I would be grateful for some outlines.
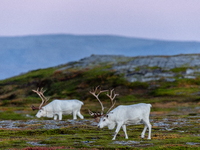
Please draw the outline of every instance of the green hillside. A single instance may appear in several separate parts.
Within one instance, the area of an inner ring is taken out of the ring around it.
[[[45,96],[50,97],[50,101],[54,99],[79,99],[85,103],[83,111],[87,117],[87,109],[91,107],[95,104],[98,109],[99,106],[97,100],[88,92],[97,86],[100,85],[102,89],[115,89],[115,92],[120,95],[116,98],[117,101],[116,106],[122,104],[132,104],[142,102],[146,103],[150,103],[154,106],[152,111],[157,111],[161,108],[157,108],[157,104],[164,104],[174,102],[178,105],[184,105],[185,103],[189,103],[193,105],[199,104],[199,92],[200,76],[195,79],[178,79],[173,82],[167,82],[163,80],[144,82],[129,82],[124,78],[123,74],[115,74],[115,71],[111,69],[111,65],[101,64],[102,65],[97,65],[91,68],[81,68],[59,69],[62,68],[67,68],[67,64],[61,66],[50,68],[35,70],[22,75],[18,76],[8,79],[0,81],[0,105],[2,109],[17,110],[22,110],[29,111],[32,115],[32,112],[30,108],[31,104],[39,105],[41,101],[38,95],[33,92],[32,93],[32,89],[42,88],[46,89]],[[108,100],[105,95],[102,94],[102,100],[108,108],[110,104],[109,98]],[[176,70],[182,71],[180,68]]]

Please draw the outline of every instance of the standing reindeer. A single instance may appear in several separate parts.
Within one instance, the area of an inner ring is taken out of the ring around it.
[[[109,110],[108,110],[106,114],[103,114],[104,108],[102,103],[98,97],[100,93],[108,91],[108,90],[101,91],[97,94],[96,95],[98,88],[97,86],[96,89],[92,92],[91,90],[90,93],[96,97],[100,104],[102,109],[101,112],[102,113],[93,113],[92,111],[88,110],[91,116],[93,116],[98,123],[98,127],[101,128],[108,126],[109,129],[114,129],[117,124],[117,126],[114,136],[112,140],[115,140],[116,137],[121,127],[122,127],[123,130],[125,134],[125,138],[128,139],[128,136],[126,130],[126,125],[134,125],[140,123],[144,123],[145,125],[144,129],[141,134],[141,138],[144,138],[145,133],[148,126],[149,132],[149,134],[147,139],[151,139],[151,125],[149,121],[149,119],[151,104],[139,103],[140,104],[130,105],[120,105],[111,111],[111,110],[114,106],[116,102],[117,101],[113,102],[113,101],[118,94],[113,93],[114,89],[110,91],[110,96],[109,93],[106,94],[109,98],[111,101],[111,106]]]
[[[42,88],[39,92],[39,88],[36,90],[31,90],[34,92],[38,94],[42,100],[42,102],[39,107],[31,106],[33,110],[39,110],[37,114],[36,113],[36,117],[40,118],[41,117],[46,117],[50,118],[54,117],[54,120],[57,120],[57,115],[59,116],[59,120],[62,120],[62,115],[64,114],[68,115],[69,114],[73,114],[73,119],[77,119],[77,115],[82,119],[84,119],[80,112],[81,107],[83,104],[84,103],[78,100],[54,100],[50,103],[45,106],[44,106],[47,102],[49,99],[50,98],[46,98],[43,94],[45,91],[44,92]]]

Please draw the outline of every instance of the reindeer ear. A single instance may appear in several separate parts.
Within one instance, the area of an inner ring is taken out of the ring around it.
[[[100,121],[100,117],[95,117],[95,122],[99,123]]]
[[[39,108],[32,105],[31,107],[33,111],[35,110],[39,110]]]

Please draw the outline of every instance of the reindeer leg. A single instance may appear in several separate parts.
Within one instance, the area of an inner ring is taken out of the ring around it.
[[[115,133],[115,134],[112,140],[115,140],[116,136],[118,133],[123,123],[118,123]]]
[[[77,111],[73,111],[73,120],[76,120],[77,118]]]
[[[144,119],[143,122],[145,125],[144,129],[141,135],[141,138],[144,138],[145,133],[147,129],[148,126],[149,131],[148,138],[146,139],[151,139],[151,129],[152,127],[150,123],[148,117],[145,121]]]
[[[59,116],[59,120],[62,120],[62,113],[61,112],[57,115]]]
[[[152,127],[150,123],[147,124],[149,131],[148,138],[146,139],[151,139],[151,129]]]
[[[81,111],[78,111],[77,114],[81,119],[84,119],[83,115],[79,112]]]
[[[144,138],[147,127],[146,123],[145,126],[141,134],[141,138],[143,139]]]
[[[122,125],[122,128],[125,134],[125,139],[128,139],[128,136],[126,130],[126,125]]]
[[[54,114],[54,120],[57,120],[57,116],[58,115]]]

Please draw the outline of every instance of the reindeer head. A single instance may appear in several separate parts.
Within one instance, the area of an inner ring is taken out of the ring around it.
[[[43,106],[46,104],[49,99],[50,98],[47,98],[43,95],[45,91],[44,91],[42,87],[40,91],[39,92],[39,88],[36,90],[31,90],[34,92],[38,94],[42,100],[42,102],[39,107],[36,107],[32,105],[31,107],[33,111],[36,110],[40,110],[42,107]]]
[[[89,113],[93,118],[94,116],[95,121],[98,123],[99,123],[102,116],[106,116],[111,110],[114,106],[116,102],[116,101],[113,103],[114,98],[119,94],[115,94],[115,92],[113,96],[113,92],[114,90],[113,88],[110,92],[110,96],[108,92],[106,95],[110,98],[111,102],[111,106],[105,115],[103,113],[104,109],[103,105],[98,96],[99,96],[99,94],[105,92],[109,91],[110,90],[105,90],[101,91],[101,89],[98,93],[98,94],[96,94],[98,90],[99,86],[97,86],[93,92],[91,91],[89,92],[93,95],[94,95],[99,102],[101,106],[102,109],[101,112],[96,112],[98,113],[94,112],[94,113],[88,109]]]

